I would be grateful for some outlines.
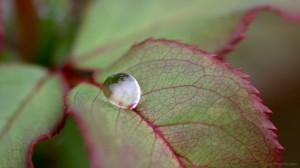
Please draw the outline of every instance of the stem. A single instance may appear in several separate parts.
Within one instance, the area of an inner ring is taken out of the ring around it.
[[[36,50],[38,35],[38,18],[35,6],[32,0],[14,0],[15,4],[16,12],[16,19],[18,27],[19,39],[19,47],[21,55],[26,61],[32,61],[33,59],[34,54]]]
[[[77,69],[72,66],[73,65],[67,64],[63,67],[62,67],[60,71],[71,87],[73,87],[78,84],[84,82],[97,86],[97,87],[102,88],[102,84],[97,82],[94,77],[97,72],[92,70],[89,70]]]

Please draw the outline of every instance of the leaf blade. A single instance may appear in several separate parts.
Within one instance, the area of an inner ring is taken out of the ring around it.
[[[71,93],[68,100],[71,110],[76,110],[70,113],[81,119],[81,124],[87,127],[90,143],[94,148],[91,153],[96,153],[92,158],[99,162],[94,166],[117,167],[123,166],[134,167],[216,167],[227,167],[236,162],[252,162],[256,165],[260,162],[280,162],[281,158],[278,152],[282,147],[275,138],[273,132],[269,129],[275,129],[274,125],[269,121],[265,112],[270,110],[259,102],[259,98],[254,94],[258,91],[243,79],[242,74],[230,68],[225,64],[213,58],[213,55],[203,52],[195,47],[173,41],[150,39],[135,46],[113,66],[103,70],[97,80],[102,83],[108,75],[120,72],[131,74],[137,79],[143,92],[139,105],[132,111],[119,109],[108,102],[101,91],[96,88],[86,84],[78,86]],[[103,150],[103,144],[114,146]],[[102,140],[109,136],[111,140]],[[128,155],[123,150],[130,151]],[[114,154],[104,155],[110,152]],[[137,160],[144,163],[136,163]],[[121,165],[113,165],[117,162]],[[125,154],[127,158],[123,160]],[[168,165],[171,161],[172,166]]]
[[[84,102],[81,104],[71,104],[73,112],[71,112],[77,122],[83,127],[85,127],[83,135],[86,142],[89,147],[90,158],[92,167],[145,167],[145,156],[151,156],[152,149],[148,147],[153,145],[155,138],[146,124],[141,122],[137,128],[136,122],[139,122],[139,117],[130,112],[122,113],[118,114],[118,109],[115,108],[103,101],[104,97],[97,98],[99,94],[97,88],[84,84],[72,91],[70,98]],[[95,103],[91,109],[105,109],[107,111],[112,111],[117,112],[110,115],[104,116],[101,115],[104,111],[100,113],[92,113],[92,117],[85,118],[83,115],[85,111],[79,111],[84,107],[84,103],[90,104],[95,98],[100,99],[100,103]],[[163,164],[169,164],[173,167],[177,167],[176,162],[172,161],[171,153],[167,148],[165,152],[167,156],[160,158],[161,163],[156,166],[160,166]],[[93,123],[97,122],[97,119],[101,119],[101,123],[105,123],[99,127],[97,125],[97,132],[102,132],[105,138],[96,140],[94,136],[96,130],[91,127],[94,126],[86,123],[88,122]],[[148,133],[148,140],[145,141],[140,137],[135,136],[134,141],[140,143],[130,143],[130,137],[134,131],[144,132]],[[117,130],[113,127],[126,128],[128,134],[121,133],[120,135],[113,133]],[[75,96],[87,92],[93,93],[93,96],[87,94],[85,98]],[[119,119],[123,117],[122,122],[115,123],[114,121]],[[99,152],[99,146],[101,142],[101,150],[105,151],[105,153]],[[122,145],[125,141],[127,145],[123,146]],[[167,160],[171,160],[171,162],[172,163],[168,163]],[[155,149],[160,150],[157,146]],[[145,148],[141,148],[144,144]],[[128,151],[129,155],[125,155]],[[136,150],[137,145],[139,150]],[[127,123],[126,121],[132,121]],[[162,162],[166,160],[166,163]]]
[[[44,69],[22,65],[1,65],[0,86],[0,96],[2,100],[0,104],[1,109],[0,142],[1,143],[0,152],[1,157],[0,162],[1,167],[25,167],[31,165],[31,154],[32,142],[44,136],[51,136],[56,130],[56,128],[62,121],[64,114],[62,110],[61,99],[63,94],[63,90],[60,79],[57,75],[49,75]]]

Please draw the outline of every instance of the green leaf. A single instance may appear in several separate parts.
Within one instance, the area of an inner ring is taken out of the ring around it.
[[[278,6],[282,9],[287,9],[292,13],[297,13],[300,1],[296,0],[279,1],[269,0],[230,0],[225,2],[218,0],[211,0],[207,1],[199,0],[184,1],[180,0],[167,1],[155,0],[148,1],[130,0],[119,0],[115,1],[105,0],[100,0],[91,2],[86,14],[71,54],[73,63],[77,66],[87,68],[105,68],[125,53],[134,42],[139,42],[147,38],[154,36],[157,38],[179,39],[186,43],[200,46],[208,51],[216,51],[223,47],[239,23],[245,12],[260,5],[267,4]]]
[[[64,115],[62,105],[63,89],[59,76],[54,74],[50,74],[42,68],[32,67],[25,65],[0,65],[0,107],[1,111],[0,116],[0,167],[6,168],[7,167],[22,168],[31,165],[31,157],[34,144],[38,141],[46,138],[54,134],[57,128],[62,121]]]
[[[282,162],[278,151],[282,148],[271,129],[276,129],[268,119],[266,112],[271,112],[268,108],[261,104],[259,99],[255,94],[257,90],[244,80],[245,75],[228,67],[228,65],[215,59],[214,56],[191,46],[174,41],[150,39],[135,46],[114,65],[104,70],[98,78],[98,82],[103,82],[108,75],[121,72],[130,74],[136,78],[142,88],[142,96],[139,104],[134,110],[120,109],[109,102],[98,87],[87,84],[81,84],[72,90],[68,98],[69,111],[82,128],[85,140],[89,147],[89,152],[93,167],[206,167],[242,167],[248,163],[256,166],[260,163],[270,163]]]
[[[299,47],[300,41],[300,19],[298,24],[291,24],[273,14],[266,12],[261,12],[257,17],[257,19],[251,24],[247,34],[248,34],[247,38],[240,43],[234,51],[228,56],[228,60],[235,66],[242,67],[248,73],[252,75],[251,81],[255,83],[258,88],[263,91],[265,96],[272,94],[277,91],[282,92],[285,85],[289,80],[289,87],[284,89],[285,91],[292,88],[292,85],[297,84],[295,81],[295,77],[299,75],[299,63],[300,59],[299,55],[300,51]]]
[[[300,42],[300,24],[292,24],[274,14],[267,12],[261,12],[257,17],[257,19],[251,24],[247,34],[247,38],[240,43],[232,53],[228,57],[228,61],[236,67],[242,67],[244,71],[251,75],[251,81],[260,91],[265,104],[275,112],[271,119],[275,124],[278,129],[277,134],[280,138],[280,143],[287,149],[281,152],[285,162],[295,163],[296,162],[300,163],[300,157],[297,155],[300,150],[300,146],[295,134],[295,132],[300,132],[300,127],[298,126],[300,117],[299,108],[300,110],[300,78],[298,77],[300,73],[300,68],[299,64],[300,60],[300,50],[299,46]]]

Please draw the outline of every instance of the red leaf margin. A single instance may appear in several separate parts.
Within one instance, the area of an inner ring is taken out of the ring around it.
[[[225,44],[218,51],[214,52],[217,53],[214,57],[218,60],[222,61],[226,59],[226,55],[235,50],[236,46],[246,37],[246,34],[251,24],[254,20],[258,13],[262,11],[269,11],[274,13],[288,21],[292,23],[300,24],[300,15],[292,14],[272,5],[263,5],[254,8],[245,13],[240,22],[240,23],[233,32],[231,36]],[[42,141],[50,138],[56,135],[63,129],[65,122],[66,117],[69,116],[73,117],[79,128],[81,133],[83,136],[88,153],[91,163],[91,167],[99,167],[99,163],[96,158],[97,157],[93,149],[88,131],[82,123],[81,118],[73,111],[69,109],[66,103],[66,97],[70,89],[67,77],[60,70],[59,74],[64,88],[64,95],[63,99],[65,115],[63,119],[52,132],[38,137],[33,140],[28,150],[27,155],[27,164],[29,168],[34,168],[32,161],[32,157],[34,146],[38,143]],[[262,100],[258,96],[260,93],[256,88],[251,85],[251,82],[246,79],[251,77],[250,76],[240,71],[242,68],[232,68],[229,63],[224,62],[223,65],[225,67],[232,70],[232,72],[241,77],[248,86],[252,88],[252,99],[258,107],[262,108],[265,113],[266,113],[265,117],[266,121],[269,121],[269,115],[273,113],[269,108],[262,104]],[[279,156],[281,151],[285,149],[279,144],[277,135],[273,132],[278,129],[270,122],[269,128],[272,132],[278,151]],[[179,40],[172,40],[171,42],[177,43],[184,46],[190,48],[188,49],[196,50],[202,54],[208,54],[207,52],[198,49],[198,46],[185,44],[180,42]],[[0,28],[0,50],[3,45],[3,30],[1,25]],[[143,43],[154,39],[148,39],[143,42],[138,44],[134,44],[132,48],[137,46]],[[72,67],[75,65],[68,64],[68,66]],[[282,161],[281,155],[278,160]],[[0,16],[0,23],[2,23],[2,20]],[[97,72],[94,68],[92,71]],[[162,40],[171,41],[164,39],[159,39]]]
[[[258,96],[260,93],[255,87],[251,85],[251,82],[247,80],[250,76],[240,71],[242,68],[232,68],[229,63],[226,63],[217,59],[217,55],[209,53],[203,50],[198,49],[198,46],[194,45],[191,45],[183,43],[178,40],[158,39],[149,38],[140,43],[134,44],[131,49],[141,46],[145,43],[152,42],[164,42],[176,44],[180,46],[190,50],[195,53],[209,56],[214,58],[213,62],[221,66],[225,69],[230,71],[234,74],[238,76],[243,80],[245,85],[249,88],[251,96],[251,101],[258,109],[262,109],[263,113],[261,114],[265,121],[268,125],[269,133],[273,138],[272,140],[275,145],[275,151],[276,155],[274,156],[278,162],[284,161],[280,155],[280,151],[285,149],[278,143],[277,135],[273,132],[277,130],[275,126],[269,120],[269,115],[273,113],[271,111],[269,108],[262,104],[262,100]],[[91,167],[96,168],[100,168],[99,158],[93,146],[89,132],[79,115],[75,111],[77,109],[72,109],[67,107],[67,114],[74,118],[79,127],[84,139],[88,152],[89,157],[91,162]],[[132,111],[138,115],[141,119],[141,120],[145,122],[149,125],[149,121],[143,116],[133,109]],[[180,167],[185,168],[185,166],[179,161]],[[171,149],[176,159],[176,152]],[[151,124],[150,122],[150,127],[154,127]],[[64,102],[67,102],[66,98]],[[96,87],[99,85],[95,85]],[[101,89],[100,87],[97,88]]]
[[[41,135],[35,138],[31,143],[28,149],[27,154],[27,167],[30,168],[34,168],[34,163],[33,165],[32,158],[33,154],[35,145],[40,142],[51,138],[55,136],[60,133],[60,132],[64,127],[67,115],[66,114],[66,110],[65,110],[67,106],[64,102],[65,99],[67,95],[70,90],[70,87],[64,76],[60,73],[58,73],[64,91],[63,100],[62,102],[64,106],[64,115],[61,121],[59,122],[58,123],[53,130],[48,133]],[[49,73],[46,77],[53,74],[55,74],[58,72],[49,72]]]

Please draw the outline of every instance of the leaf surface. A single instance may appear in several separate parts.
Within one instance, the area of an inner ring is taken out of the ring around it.
[[[26,167],[31,165],[31,157],[33,144],[40,140],[50,136],[55,133],[57,127],[61,122],[63,118],[62,104],[63,90],[59,76],[52,74],[48,74],[48,72],[41,68],[24,65],[0,65],[0,110],[1,108],[0,117],[0,167],[3,168],[9,167],[20,168]]]
[[[197,45],[209,51],[217,51],[225,45],[232,33],[239,24],[244,13],[253,8],[261,5],[268,4],[280,7],[280,9],[285,9],[294,14],[299,12],[300,1],[296,0],[289,0],[285,1],[275,0],[230,0],[225,2],[218,0],[208,0],[210,1],[196,0],[185,1],[177,0],[168,1],[154,0],[150,1],[128,0],[119,0],[115,1],[105,0],[98,0],[92,2],[89,6],[73,49],[71,53],[73,63],[77,66],[87,68],[103,68],[108,66],[127,51],[133,43],[138,42],[153,36],[157,38],[179,39],[186,43]],[[249,20],[253,19],[253,16],[245,19]]]
[[[274,113],[271,118],[278,129],[277,135],[279,136],[280,142],[286,150],[282,151],[282,156],[285,162],[296,162],[300,163],[300,158],[297,154],[300,150],[300,145],[297,136],[294,132],[300,132],[300,127],[298,126],[300,117],[299,108],[300,110],[300,78],[298,78],[300,72],[300,68],[299,64],[300,60],[300,50],[299,46],[300,42],[300,24],[292,24],[274,14],[266,12],[261,12],[257,17],[257,19],[251,24],[247,33],[248,37],[239,44],[234,52],[230,53],[227,60],[236,67],[243,67],[244,71],[251,75],[251,82],[260,90],[262,98],[267,106],[271,108]]]
[[[135,77],[141,86],[142,94],[139,105],[133,110],[120,109],[109,103],[99,88],[88,84],[82,84],[76,87],[70,94],[68,98],[69,111],[79,124],[88,146],[93,167],[207,167],[230,167],[250,163],[258,165],[259,162],[280,162],[279,149],[282,149],[271,129],[275,129],[274,125],[269,121],[266,113],[271,111],[261,103],[259,98],[255,94],[257,90],[244,80],[245,75],[233,70],[226,64],[215,59],[213,55],[197,49],[193,46],[186,45],[175,41],[150,39],[135,46],[114,65],[104,70],[98,78],[98,82],[103,82],[107,76],[119,72],[128,73]]]

